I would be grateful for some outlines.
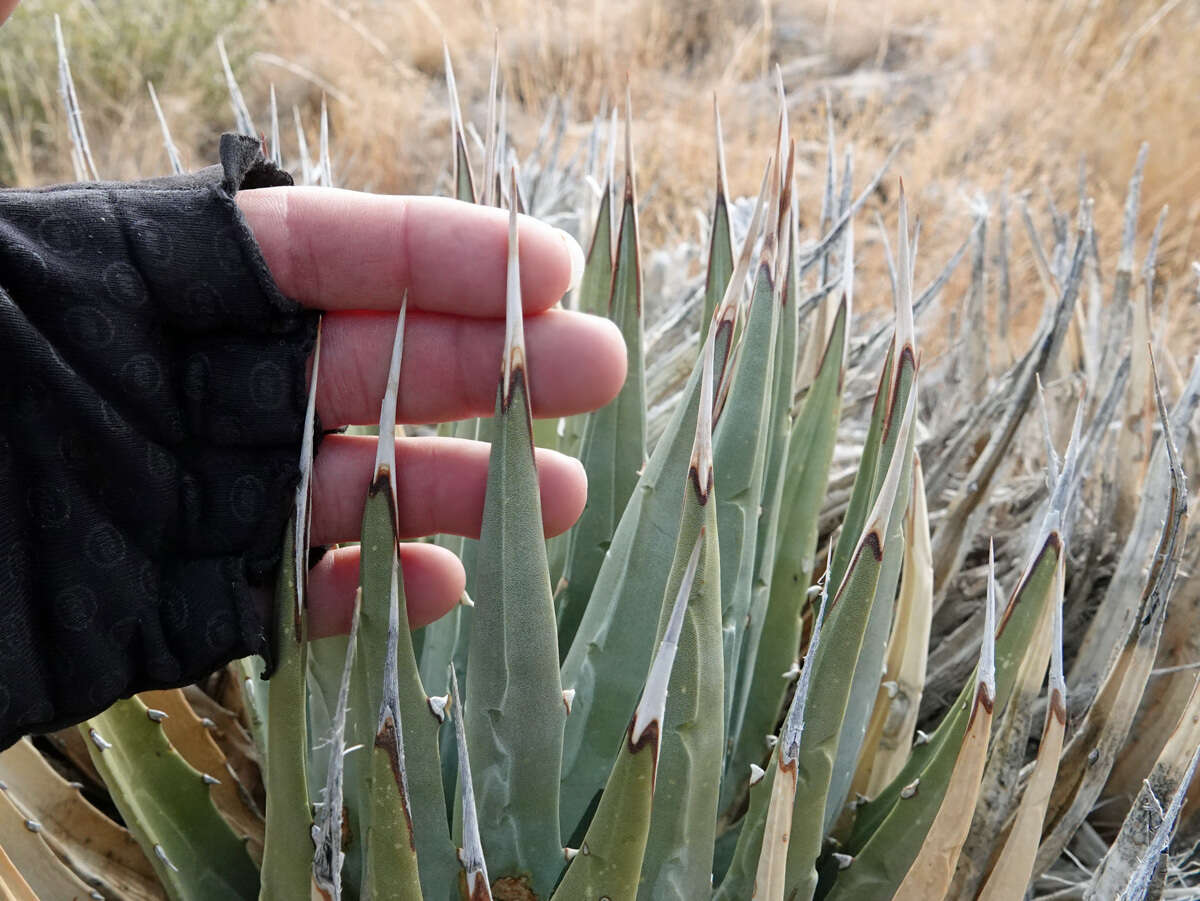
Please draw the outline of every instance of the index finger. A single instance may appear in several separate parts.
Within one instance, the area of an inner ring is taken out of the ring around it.
[[[327,310],[398,310],[407,289],[410,305],[432,312],[499,318],[504,317],[508,212],[444,198],[377,195],[327,188],[289,187],[256,189],[239,193],[235,198],[282,293],[307,306]],[[521,217],[519,234],[522,299],[526,314],[543,312],[560,299],[582,272],[583,254],[577,242],[562,231],[530,217]]]

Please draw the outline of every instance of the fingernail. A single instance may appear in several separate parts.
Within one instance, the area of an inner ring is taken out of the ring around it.
[[[555,228],[555,230],[567,248],[570,257],[571,265],[570,283],[567,290],[571,291],[578,287],[581,281],[585,264],[585,256],[582,248],[576,239],[564,230]]]

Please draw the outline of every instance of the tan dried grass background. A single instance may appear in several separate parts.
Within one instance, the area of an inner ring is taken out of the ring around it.
[[[49,14],[62,12],[91,139],[103,176],[122,177],[162,173],[166,162],[142,82],[153,77],[187,164],[210,163],[218,130],[232,126],[213,38],[224,33],[253,111],[265,111],[268,84],[276,84],[284,114],[286,148],[295,155],[289,110],[298,105],[314,141],[321,94],[329,95],[336,174],[341,184],[380,192],[434,191],[447,168],[449,128],[442,65],[443,38],[453,54],[467,118],[482,124],[493,41],[498,39],[509,97],[509,124],[518,150],[529,148],[554,98],[565,98],[573,120],[568,139],[583,140],[597,111],[632,88],[646,243],[653,248],[696,239],[713,191],[712,95],[722,104],[732,194],[753,192],[774,133],[772,67],[778,62],[790,93],[793,133],[798,137],[801,210],[817,211],[824,163],[824,96],[832,97],[840,140],[854,145],[858,186],[897,141],[904,144],[875,205],[887,212],[900,175],[923,222],[918,278],[932,275],[966,233],[975,197],[995,203],[1006,181],[1040,210],[1050,196],[1064,209],[1074,209],[1080,163],[1087,165],[1105,265],[1114,261],[1123,192],[1141,141],[1150,141],[1140,226],[1143,249],[1161,205],[1170,205],[1160,274],[1190,288],[1188,264],[1199,255],[1195,227],[1200,179],[1200,5],[1182,0],[727,0],[705,3],[674,0],[231,0],[202,5],[173,0],[145,7],[115,0],[26,0],[0,35],[0,79],[7,79],[9,102],[0,101],[0,178],[41,183],[70,178],[64,123],[57,109]],[[1013,215],[1014,277],[1033,284],[1027,243]],[[42,100],[13,109],[13,95]]]

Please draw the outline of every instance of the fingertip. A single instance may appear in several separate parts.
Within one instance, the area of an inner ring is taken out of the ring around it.
[[[586,470],[578,459],[550,449],[536,448],[535,459],[538,474],[543,514],[543,528],[545,537],[550,538],[563,533],[572,527],[581,515],[586,504],[588,483]]]
[[[522,307],[528,315],[549,309],[577,284],[582,275],[584,263],[583,250],[575,239],[566,232],[527,215],[522,215],[519,220],[518,233],[521,273]]]
[[[453,608],[465,591],[466,576],[461,561],[449,550],[433,544],[412,542],[400,545],[400,561],[410,629],[415,629],[431,623]],[[309,572],[308,585],[309,636],[312,640],[348,632],[351,626],[355,594],[360,582],[360,547],[354,546],[329,550]]]

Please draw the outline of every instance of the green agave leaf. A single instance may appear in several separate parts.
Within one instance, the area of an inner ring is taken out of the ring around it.
[[[625,191],[615,269],[612,276],[608,316],[622,329],[629,361],[625,382],[616,399],[587,417],[579,457],[588,475],[588,497],[585,509],[570,533],[562,586],[557,599],[560,646],[565,653],[575,635],[621,515],[638,480],[646,456],[646,397],[643,345],[642,292],[637,210],[629,116],[627,109]]]
[[[899,240],[900,268],[896,300],[895,371],[881,434],[880,451],[870,496],[873,504],[881,495],[886,473],[890,473],[893,461],[900,459],[902,468],[896,495],[885,519],[884,558],[857,666],[854,670],[825,811],[825,831],[831,830],[847,797],[880,682],[904,552],[903,527],[911,486],[915,425],[902,440],[899,418],[910,404],[915,404],[917,372],[912,297],[912,273],[914,262],[908,239],[907,203],[901,191],[899,215],[900,236]],[[852,268],[853,226],[848,225],[846,231],[847,269]]]
[[[695,431],[704,357],[702,353],[681,393],[671,417],[643,470],[621,517],[597,577],[590,601],[562,666],[562,683],[576,692],[571,714],[566,723],[561,791],[563,833],[572,836],[601,792],[612,766],[611,749],[623,733],[642,687],[636,674],[651,661],[657,607],[646,599],[664,597],[674,555],[685,485],[677,474],[687,471]],[[718,318],[723,320],[705,342],[713,344],[714,388],[719,382],[722,329],[727,336],[737,309],[738,286],[744,283],[765,202],[767,179],[765,174],[758,210]]]
[[[347,797],[352,835],[362,836],[364,893],[413,876],[415,863],[403,849],[414,850],[420,861],[420,885],[426,897],[445,897],[457,883],[458,866],[446,814],[447,806],[439,747],[439,734],[445,706],[430,698],[422,683],[413,648],[403,584],[398,572],[396,471],[395,450],[396,405],[401,373],[407,303],[399,314],[386,392],[382,403],[375,473],[365,506],[361,537],[360,579],[363,595],[347,739],[371,752],[351,755],[347,761],[347,775],[361,771],[360,824],[356,832],[351,782],[347,779]]]
[[[699,568],[685,612],[668,686],[654,804],[637,897],[649,901],[662,898],[701,898],[711,891],[716,812],[724,746],[723,722],[715,714],[723,700],[723,681],[719,535],[715,493],[712,425],[713,345],[706,346],[695,438],[687,475],[675,556],[660,611],[657,633],[660,642],[666,636],[674,603],[693,564]]]
[[[788,236],[785,259],[779,324],[777,332],[772,381],[767,455],[755,546],[754,580],[752,584],[748,623],[743,634],[731,716],[728,732],[737,742],[744,720],[771,593],[771,578],[776,557],[783,495],[792,429],[791,415],[792,391],[796,376],[799,329],[798,291],[795,262],[796,224],[793,210],[789,208],[787,226],[782,229]],[[730,773],[745,773],[744,766],[730,769],[734,757],[728,755],[721,808],[727,807],[732,784],[741,780],[730,779]]]
[[[310,892],[312,884],[312,810],[309,797],[308,752],[310,745],[306,707],[307,639],[306,583],[311,513],[313,446],[316,389],[319,376],[321,333],[318,329],[301,449],[300,482],[296,491],[295,512],[285,536],[275,596],[275,626],[276,672],[267,687],[275,702],[268,707],[268,734],[276,737],[268,746],[265,773],[267,805],[260,892],[261,901],[301,898]]]
[[[608,180],[605,185],[588,250],[577,298],[579,310],[596,315],[607,315],[612,290],[613,278],[613,242],[614,232],[612,206],[612,181],[610,160]],[[590,414],[579,414],[563,418],[559,451],[578,457],[584,429]],[[570,645],[560,637],[560,643],[565,647]],[[616,132],[615,122],[612,131]]]
[[[737,784],[751,764],[761,764],[766,753],[765,738],[773,733],[789,686],[784,677],[798,661],[803,609],[812,580],[820,507],[823,502],[837,433],[848,330],[849,304],[842,298],[816,378],[805,397],[788,439],[785,475],[781,479],[777,549],[768,590],[769,598],[756,646],[741,720],[730,731],[734,744],[728,760],[722,810],[727,823],[734,816],[745,787]]]
[[[786,889],[790,896],[810,898],[816,886],[816,862],[823,839],[837,752],[851,693],[853,674],[860,665],[888,543],[887,528],[905,470],[910,470],[910,458],[895,455],[842,582],[836,592],[828,614],[821,645],[812,659],[812,689],[807,699],[805,734],[797,755],[797,777],[791,837],[788,849]],[[906,447],[914,427],[915,397],[911,396],[898,425],[901,438]]]
[[[518,880],[540,897],[548,896],[564,864],[559,829],[559,776],[566,711],[558,668],[558,648],[533,451],[520,292],[516,207],[510,209],[506,342],[497,399],[490,466],[477,565],[477,583],[464,708],[480,820],[490,825],[485,845],[492,878]],[[512,183],[515,197],[516,174],[513,170]]]
[[[731,231],[727,200],[728,194],[724,148],[719,107],[714,94],[713,110],[714,114],[717,168],[716,173],[716,189],[711,224],[708,261],[703,306],[700,324],[700,342],[705,340],[716,310],[726,292],[734,267]]]
[[[748,789],[749,796],[747,812],[742,820],[731,862],[719,886],[713,896],[714,901],[744,901],[753,895],[769,805],[773,792],[774,781],[778,768],[770,765],[765,771],[755,763],[749,770]]]
[[[398,557],[393,546],[385,654],[382,660],[382,695],[378,718],[379,724],[370,756],[372,792],[369,824],[365,842],[363,897],[372,898],[388,895],[416,899],[422,896],[417,853],[418,849],[409,797],[397,664],[401,621],[399,613],[402,593]],[[438,823],[442,810],[440,806],[432,814],[443,836],[448,836],[445,819]],[[434,784],[441,788],[440,767]],[[432,873],[427,881],[433,883]]]
[[[455,190],[455,197],[459,200],[471,203],[476,203],[476,195],[470,161],[465,142],[465,132],[456,84],[448,46],[443,42],[445,72],[451,113],[453,168],[453,179]]]
[[[42,831],[41,823],[22,810],[11,795],[6,791],[0,793],[0,896],[7,901],[36,901],[40,898],[80,899],[97,896],[65,862],[58,857]]]
[[[595,814],[579,849],[567,852],[571,862],[553,897],[557,901],[603,897],[628,898],[635,897],[649,833],[660,747],[665,720],[668,689],[704,541],[703,534],[698,536],[672,608],[667,628],[648,673],[643,694],[634,713]]]
[[[837,872],[825,897],[843,899],[888,898],[905,876],[939,808],[969,722],[976,687],[974,674],[933,735],[917,746],[896,779],[873,800],[860,807],[850,836],[843,850],[854,862]],[[1003,711],[1010,698],[1018,671],[1030,645],[1033,631],[1042,620],[1047,605],[1052,603],[1055,573],[1063,546],[1053,519],[1042,530],[1026,572],[1002,616],[995,639],[995,710]]]
[[[791,161],[785,169],[781,203],[780,159],[771,174],[770,218],[752,294],[749,315],[738,350],[723,412],[714,436],[714,456],[718,464],[716,471],[717,512],[722,559],[721,591],[725,673],[724,719],[729,728],[746,625],[750,612],[756,560],[756,546],[772,427],[773,393],[783,282],[775,275],[776,257],[780,251],[781,208],[790,212]]]
[[[120,701],[80,726],[92,759],[124,821],[153,866],[162,885],[172,899],[255,898],[259,890],[259,873],[248,853],[243,839],[237,836],[212,803],[208,781],[213,776],[196,771],[174,750],[163,732],[160,722],[138,698],[132,698]]]

